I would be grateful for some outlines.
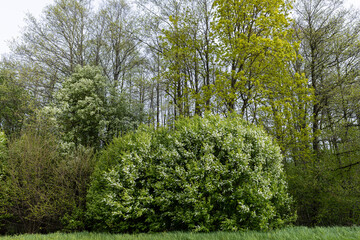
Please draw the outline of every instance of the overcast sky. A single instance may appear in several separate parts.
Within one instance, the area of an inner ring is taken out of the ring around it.
[[[25,25],[24,18],[26,17],[26,13],[31,13],[33,16],[38,17],[40,16],[42,11],[47,5],[52,4],[55,0],[0,0],[0,55],[9,52],[8,41],[18,37],[20,34],[21,30]],[[96,3],[102,2],[100,0],[92,0]]]
[[[6,42],[19,36],[21,29],[24,25],[24,19],[27,12],[32,14],[37,17],[40,15],[44,7],[52,3],[54,0],[1,0],[0,9],[0,55],[9,52],[8,43]],[[348,5],[352,4],[360,9],[360,0],[344,0]],[[94,1],[100,2],[100,0],[96,0]]]

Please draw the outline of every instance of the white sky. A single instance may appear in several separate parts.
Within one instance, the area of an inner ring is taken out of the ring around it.
[[[29,12],[35,16],[39,16],[44,7],[49,4],[53,2],[53,0],[0,0],[0,54],[4,53],[9,52],[9,50],[7,41],[11,40],[12,38],[16,38],[19,34],[21,29],[24,25],[24,19],[27,12]]]
[[[10,51],[8,42],[15,38],[19,37],[21,30],[25,25],[25,21],[26,13],[30,13],[36,17],[39,17],[46,5],[53,4],[54,0],[0,0],[0,56],[6,53],[9,53]],[[102,0],[92,0],[97,4]]]
[[[9,52],[8,41],[12,40],[20,35],[21,28],[25,26],[24,19],[27,12],[29,12],[38,18],[45,6],[51,4],[55,0],[0,0],[0,55],[4,54]],[[360,9],[360,0],[344,0],[348,5],[352,4]],[[94,1],[99,2],[99,0]]]

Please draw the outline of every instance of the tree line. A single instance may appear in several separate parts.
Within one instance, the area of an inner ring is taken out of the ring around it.
[[[283,154],[290,192],[295,200],[299,224],[312,225],[352,225],[360,219],[359,157],[359,130],[360,112],[359,103],[360,23],[357,10],[344,7],[342,2],[334,0],[268,0],[264,1],[246,0],[144,0],[140,1],[106,0],[96,9],[91,0],[56,0],[45,8],[39,18],[28,14],[21,38],[11,43],[12,53],[1,60],[0,81],[0,125],[10,142],[17,141],[26,135],[26,131],[50,132],[58,139],[59,151],[64,154],[84,148],[92,148],[95,152],[106,147],[113,139],[135,129],[142,123],[158,128],[162,126],[172,128],[175,120],[182,116],[191,117],[209,112],[226,116],[234,112],[247,121],[262,127],[277,141]]]

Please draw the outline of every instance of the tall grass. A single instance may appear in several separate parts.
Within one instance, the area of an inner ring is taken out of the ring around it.
[[[69,234],[61,233],[57,233],[45,235],[33,234],[35,235],[28,235],[8,236],[0,237],[1,240],[47,240],[230,240],[234,239],[249,240],[262,240],[266,239],[273,240],[307,240],[311,239],[322,240],[345,240],[360,239],[360,227],[340,227],[324,228],[316,227],[318,228],[295,227],[275,231],[265,232],[257,232],[253,231],[245,232],[224,232],[202,233],[177,232],[165,233],[159,233],[137,234],[132,235],[128,234],[116,234],[90,233],[86,232]]]

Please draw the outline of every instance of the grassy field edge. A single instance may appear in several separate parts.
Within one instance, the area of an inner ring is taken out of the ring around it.
[[[135,240],[223,240],[240,239],[245,240],[270,239],[279,240],[290,239],[294,240],[301,239],[311,239],[338,240],[342,239],[347,240],[356,239],[360,239],[360,227],[318,227],[314,228],[300,227],[292,227],[288,228],[266,232],[247,231],[241,232],[220,232],[204,233],[182,232],[157,233],[127,234],[118,234],[96,233],[83,232],[77,233],[55,233],[43,235],[39,234],[30,234],[11,236],[1,236],[0,240],[40,240],[44,239],[49,240],[60,240],[64,239],[69,240]]]

